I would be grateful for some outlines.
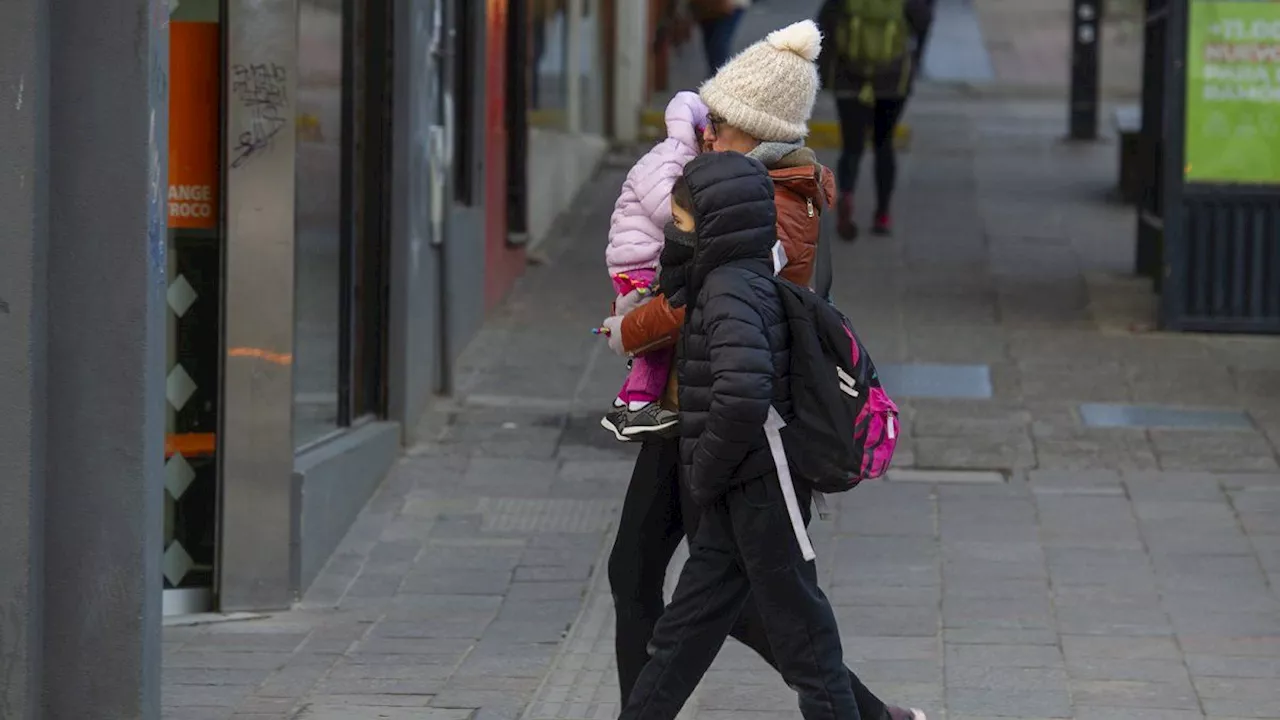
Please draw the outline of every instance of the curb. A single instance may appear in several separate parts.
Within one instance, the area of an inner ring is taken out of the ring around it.
[[[816,150],[838,150],[842,147],[838,122],[826,120],[814,120],[809,123],[810,134],[806,141],[807,146]],[[665,137],[665,124],[663,111],[649,109],[641,111],[641,135],[645,140],[655,141]],[[909,149],[912,132],[909,124],[899,123],[895,130],[895,146],[901,150]]]

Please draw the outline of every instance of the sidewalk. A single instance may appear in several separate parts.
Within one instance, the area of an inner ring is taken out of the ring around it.
[[[1132,252],[1133,210],[1106,203],[1114,177],[1114,146],[1062,144],[1065,116],[1058,101],[976,100],[928,87],[908,107],[916,139],[902,161],[896,237],[836,246],[837,301],[854,320],[904,411],[900,461],[892,478],[835,499],[836,518],[814,527],[818,561],[845,635],[847,660],[886,698],[924,707],[933,719],[1072,718],[1079,720],[1221,720],[1280,717],[1280,339],[1175,335],[1148,332],[1154,301],[1141,283],[1126,278]],[[531,271],[466,353],[456,405],[440,408],[423,429],[428,438],[399,464],[300,607],[255,620],[165,629],[165,717],[174,720],[238,718],[500,720],[608,720],[619,712],[612,662],[611,605],[602,563],[635,450],[612,441],[596,422],[622,376],[623,364],[589,333],[609,301],[601,259],[608,213],[628,158],[616,158],[589,188],[546,248],[552,261]],[[748,652],[730,642],[683,716],[711,720],[797,717],[793,692]],[[1126,427],[1087,427],[1116,417],[1138,421]]]

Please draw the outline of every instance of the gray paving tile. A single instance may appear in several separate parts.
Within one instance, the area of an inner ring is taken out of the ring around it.
[[[1069,663],[1091,659],[1122,660],[1181,660],[1181,655],[1179,647],[1172,637],[1150,638],[1140,638],[1105,636],[1087,636],[1065,635],[1061,638],[1063,652]]]
[[[1040,645],[1057,647],[1059,643],[1059,636],[1056,630],[1044,628],[962,627],[964,628],[945,628],[943,637],[948,645],[974,644],[979,645]]]
[[[1015,668],[961,665],[951,664],[946,668],[946,683],[949,688],[983,688],[998,691],[1003,690],[1008,692],[1027,691],[1067,691],[1069,686],[1069,679],[1066,670],[1062,668]]]
[[[1074,680],[1070,687],[1074,699],[1078,704],[1108,707],[1130,707],[1151,709],[1197,711],[1200,707],[1196,694],[1189,681],[1169,683],[1134,680]]]
[[[470,710],[456,709],[430,708],[419,706],[401,707],[379,704],[370,699],[367,707],[356,704],[316,704],[305,707],[296,720],[469,720],[472,714]],[[391,696],[381,701],[391,702],[401,699],[397,696]]]
[[[1035,645],[952,645],[948,644],[946,648],[946,661],[948,666],[955,664],[970,667],[1013,668],[1059,668],[1064,666],[1062,651],[1057,646]]]
[[[1185,659],[1187,667],[1192,675],[1198,677],[1255,678],[1280,680],[1280,657],[1268,658],[1188,653]]]
[[[1065,690],[1043,690],[948,687],[946,694],[948,714],[972,715],[976,717],[1049,718],[1073,718],[1070,694]]]
[[[1168,428],[1192,430],[1252,430],[1253,424],[1245,413],[1237,410],[1204,410],[1165,406],[1093,403],[1085,403],[1078,408],[1085,426],[1109,428],[1135,427],[1140,428]]]
[[[1081,705],[1076,708],[1076,720],[1203,720],[1204,716],[1197,710],[1177,710],[1123,707],[1098,707]]]
[[[1069,656],[1067,662],[1067,671],[1072,679],[1080,681],[1161,683],[1166,684],[1185,685],[1189,680],[1186,664],[1179,660],[1134,659],[1074,658]]]
[[[882,384],[892,396],[908,398],[965,398],[984,399],[993,396],[989,367],[984,365],[904,364],[888,364],[877,367]]]
[[[990,471],[927,470],[895,469],[889,471],[885,478],[886,482],[902,482],[950,484],[1000,484],[1006,482],[1006,477],[1003,473]]]

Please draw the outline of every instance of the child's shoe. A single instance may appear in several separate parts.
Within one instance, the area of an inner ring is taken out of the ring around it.
[[[627,413],[625,424],[620,433],[628,439],[637,439],[637,436],[649,436],[666,437],[670,435],[678,423],[678,413],[664,408],[657,402],[652,402],[638,410]]]
[[[925,713],[922,711],[914,708],[906,709],[894,706],[888,706],[886,710],[889,720],[927,720]]]
[[[628,417],[631,413],[626,405],[621,405],[615,404],[600,421],[603,428],[613,433],[617,440],[621,442],[628,442],[630,439],[623,434],[624,429],[627,425]]]

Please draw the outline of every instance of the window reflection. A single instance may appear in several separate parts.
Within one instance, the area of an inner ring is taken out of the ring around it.
[[[297,198],[296,263],[295,441],[300,446],[338,429],[341,266],[343,95],[343,11],[338,0],[302,0],[299,9],[299,71],[297,92],[298,126],[296,185]]]
[[[564,129],[567,125],[568,77],[568,33],[567,0],[531,0],[530,21],[531,25],[530,48],[531,66],[529,123],[534,126]]]

